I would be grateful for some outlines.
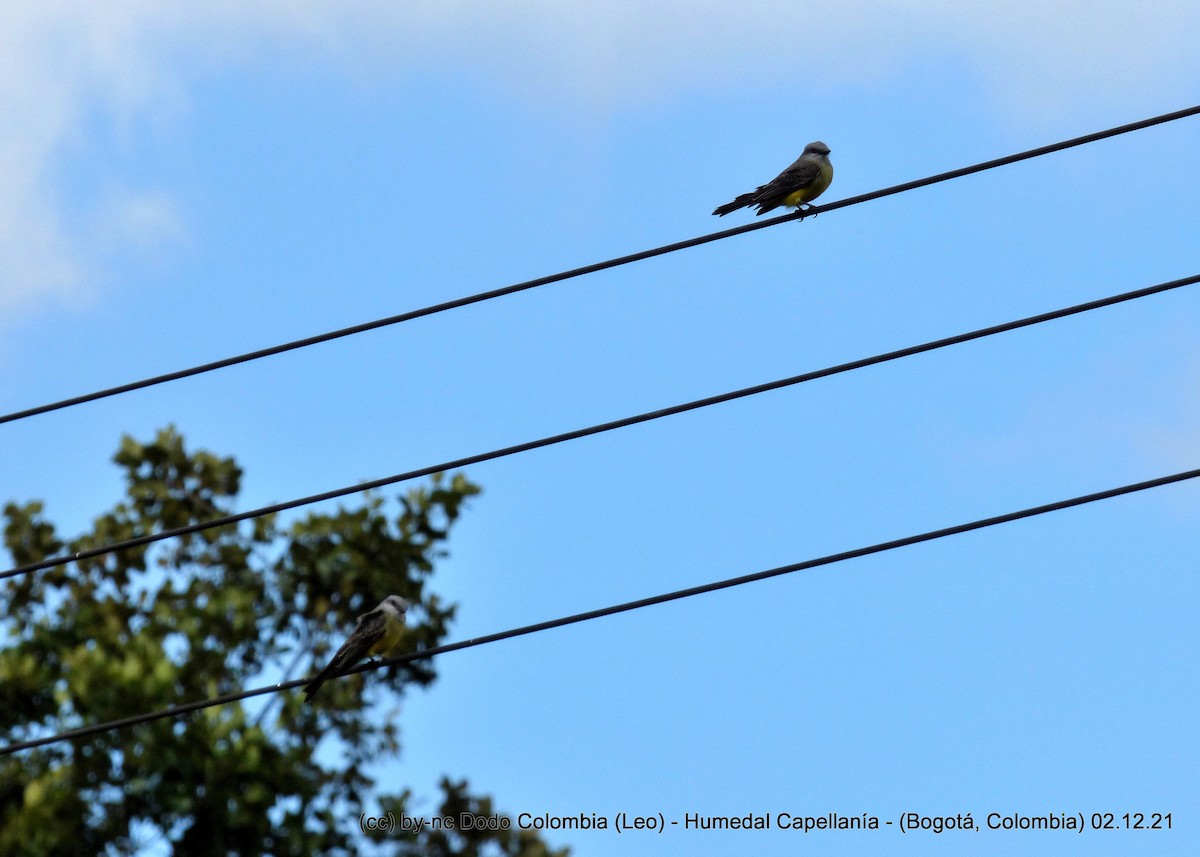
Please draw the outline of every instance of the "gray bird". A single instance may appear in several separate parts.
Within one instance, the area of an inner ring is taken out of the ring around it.
[[[305,702],[310,702],[322,685],[329,679],[352,667],[364,656],[380,656],[387,653],[399,642],[404,630],[404,620],[408,605],[404,599],[396,595],[389,595],[373,610],[358,617],[354,631],[321,672],[304,687]]]
[[[830,150],[823,142],[815,141],[808,144],[799,158],[770,182],[749,193],[742,194],[732,201],[715,209],[713,215],[722,216],[743,207],[758,206],[757,216],[783,205],[799,208],[816,198],[827,189],[833,179],[833,167],[828,157]]]

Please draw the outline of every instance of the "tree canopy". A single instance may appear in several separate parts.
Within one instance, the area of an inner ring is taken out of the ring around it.
[[[9,579],[0,586],[0,733],[5,744],[226,693],[254,684],[310,675],[323,665],[361,615],[388,594],[399,594],[412,605],[399,652],[428,648],[443,642],[456,609],[433,592],[429,579],[466,502],[481,489],[459,474],[434,477],[391,504],[378,494],[366,494],[360,506],[306,514],[286,526],[266,516]],[[352,855],[368,847],[384,855],[563,857],[530,831],[506,830],[360,833],[360,814],[405,812],[412,794],[376,794],[369,766],[400,751],[399,703],[410,684],[426,688],[437,678],[433,661],[421,660],[331,680],[309,706],[295,691],[218,706],[0,758],[0,855],[135,854],[148,848],[183,855]],[[19,565],[232,514],[243,474],[234,459],[186,449],[183,436],[170,427],[145,444],[124,436],[113,461],[125,472],[126,495],[74,539],[61,538],[38,500],[4,506],[4,541],[13,563]],[[441,813],[493,812],[490,798],[470,795],[465,780],[442,779]]]

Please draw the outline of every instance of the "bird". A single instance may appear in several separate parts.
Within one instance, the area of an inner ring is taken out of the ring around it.
[[[323,684],[329,679],[344,672],[365,656],[380,656],[391,650],[399,641],[403,633],[405,616],[408,606],[407,602],[398,595],[388,595],[375,609],[358,617],[354,630],[330,661],[304,688],[305,701],[310,702]]]
[[[740,195],[732,201],[715,209],[712,215],[723,216],[742,207],[758,206],[757,216],[783,205],[799,208],[816,198],[827,189],[833,179],[833,167],[828,157],[830,150],[822,141],[813,141],[805,147],[800,157],[769,183],[758,187],[755,191]]]

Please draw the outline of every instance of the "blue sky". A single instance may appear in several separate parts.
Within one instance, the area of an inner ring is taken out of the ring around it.
[[[0,15],[0,165],[0,411],[13,410],[386,315],[746,222],[744,211],[717,222],[711,209],[777,174],[813,138],[829,144],[837,173],[826,202],[1196,103],[1200,14],[1193,4],[1018,2],[979,11],[957,3],[613,3],[605,20],[569,4],[210,4],[193,10],[133,0],[109,5],[8,3]],[[1185,854],[1197,848],[1197,538],[1200,486],[1185,484],[443,657],[437,685],[405,702],[402,758],[379,769],[381,786],[433,795],[440,775],[466,776],[508,813],[682,815],[973,813],[1173,812],[1173,832],[923,834],[754,832],[574,833],[548,836],[581,855],[770,853]],[[121,482],[108,460],[122,432],[143,438],[174,422],[195,446],[234,456],[246,467],[245,508],[302,496],[1199,272],[1200,118],[1188,120],[222,372],[0,427],[4,499],[40,498],[68,534],[114,500]],[[485,490],[461,522],[434,585],[461,606],[456,640],[1197,467],[1200,460],[1200,293],[1194,288],[469,469]]]

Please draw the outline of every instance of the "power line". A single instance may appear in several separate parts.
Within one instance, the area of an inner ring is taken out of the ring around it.
[[[450,652],[496,642],[725,589],[943,538],[1189,480],[1200,476],[1199,468],[1162,477],[943,528],[753,573],[665,593],[611,606],[413,652],[371,663],[361,664],[343,674],[347,675],[432,657]],[[291,689],[308,683],[306,678],[229,694],[111,721],[9,745],[0,749],[1,756],[65,740],[81,738],[102,732],[169,717],[269,693]]]
[[[562,433],[397,474],[263,507],[92,548],[72,554],[53,557],[0,572],[1,580],[175,537],[194,533],[398,483],[626,427],[907,357],[1180,288],[1200,282],[1200,274],[1148,287],[871,356],[793,376]]]
[[[432,315],[500,297],[693,247],[793,220],[802,219],[809,214],[834,210],[953,179],[1199,114],[1200,104],[1193,107],[1119,126],[837,201],[820,206],[650,249],[394,315],[128,383],[7,414],[0,415],[0,424],[15,421],[251,361]]]

